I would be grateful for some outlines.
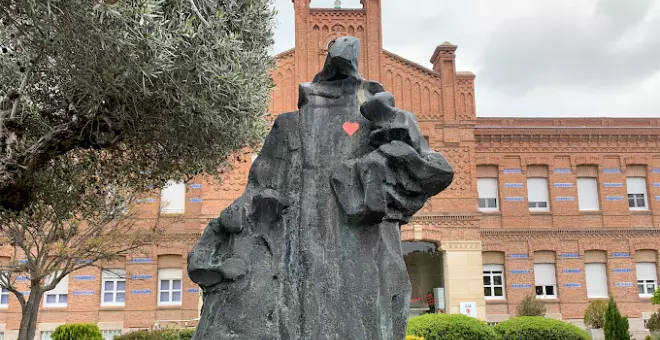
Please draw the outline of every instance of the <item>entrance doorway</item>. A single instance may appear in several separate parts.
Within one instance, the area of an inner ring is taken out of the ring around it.
[[[402,249],[412,288],[410,311],[411,316],[418,315],[429,312],[444,312],[444,310],[436,310],[443,308],[444,302],[444,282],[442,253],[433,242],[402,242]]]

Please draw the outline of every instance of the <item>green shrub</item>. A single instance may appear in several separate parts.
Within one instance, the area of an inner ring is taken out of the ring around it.
[[[648,328],[651,332],[655,332],[660,331],[660,314],[657,312],[652,314],[648,321]]]
[[[617,307],[613,297],[611,297],[608,303],[608,307],[605,318],[604,332],[606,340],[630,340],[630,336],[628,319],[626,317],[622,317]]]
[[[590,340],[589,336],[585,331],[574,325],[569,323],[554,319],[536,316],[524,316],[510,319],[498,324],[494,327],[495,331],[500,335],[500,339],[505,340]]]
[[[142,330],[129,333],[123,335],[115,338],[115,340],[189,340],[193,337],[194,329],[190,329],[176,330],[168,329],[166,330]]]
[[[536,297],[532,295],[528,295],[518,304],[517,309],[517,316],[544,316],[546,312],[546,307],[544,303],[536,298]]]
[[[587,327],[594,329],[600,329],[604,327],[605,320],[605,316],[608,306],[607,301],[603,300],[595,300],[590,303],[584,314],[584,322]]]
[[[497,339],[497,335],[492,328],[482,321],[464,315],[456,314],[426,314],[408,320],[407,335],[422,337],[426,340],[490,340]]]
[[[89,324],[81,323],[79,324],[67,324],[58,326],[55,330],[52,335],[52,340],[103,340],[102,334],[98,326],[94,324]]]

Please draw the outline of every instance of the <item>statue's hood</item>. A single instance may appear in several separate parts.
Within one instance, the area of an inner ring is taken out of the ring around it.
[[[328,54],[323,69],[317,74],[313,80],[314,83],[328,81],[340,80],[348,78],[362,79],[358,69],[359,43],[359,39],[350,36],[336,38],[330,45],[328,49]]]

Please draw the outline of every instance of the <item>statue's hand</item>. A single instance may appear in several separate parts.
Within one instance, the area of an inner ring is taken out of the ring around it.
[[[381,92],[376,94],[370,99],[361,105],[360,110],[362,115],[367,119],[373,122],[373,130],[370,135],[369,143],[376,148],[393,141],[401,141],[411,146],[416,152],[421,154],[424,151],[430,151],[418,126],[415,118],[413,114],[403,110],[397,109],[394,105],[394,98],[389,92]]]

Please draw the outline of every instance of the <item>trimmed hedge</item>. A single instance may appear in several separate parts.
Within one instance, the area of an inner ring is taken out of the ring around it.
[[[115,337],[115,340],[190,340],[194,333],[194,329],[171,330],[142,330],[129,333],[125,334],[121,336]]]
[[[52,340],[103,340],[102,334],[98,326],[93,324],[78,323],[80,324],[67,324],[58,326],[55,330],[52,335]]]
[[[589,340],[590,338],[587,332],[572,324],[558,320],[542,317],[516,317],[497,324],[494,328],[502,340]]]
[[[408,320],[407,335],[422,337],[426,340],[491,340],[499,338],[492,328],[484,322],[464,315],[456,314],[425,314]]]

